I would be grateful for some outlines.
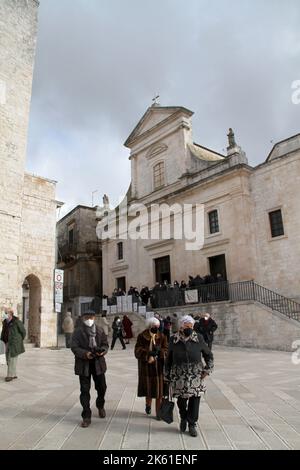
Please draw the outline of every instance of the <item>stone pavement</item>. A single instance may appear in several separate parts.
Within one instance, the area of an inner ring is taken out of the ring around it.
[[[47,350],[31,349],[19,358],[18,379],[10,383],[4,383],[6,368],[0,365],[0,449],[132,449],[154,450],[165,449],[300,449],[300,366],[292,365],[290,353],[215,347],[215,373],[207,380],[208,391],[200,406],[199,435],[196,439],[178,432],[178,416],[176,410],[174,423],[170,426],[144,414],[144,399],[136,397],[137,379],[137,363],[133,354],[133,345],[123,352],[118,344],[115,350],[107,355],[108,368],[107,379],[108,385],[106,407],[108,417],[104,420],[99,419],[93,406],[94,417],[91,426],[85,430],[79,427],[81,410],[78,397],[79,393],[78,378],[73,375],[73,356],[70,350]],[[95,396],[93,391],[93,404]]]

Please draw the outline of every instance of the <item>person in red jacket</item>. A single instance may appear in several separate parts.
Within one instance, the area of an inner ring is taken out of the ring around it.
[[[133,338],[132,327],[133,324],[127,315],[124,315],[123,318],[122,323],[123,329],[125,333],[125,344],[129,344],[131,339]]]

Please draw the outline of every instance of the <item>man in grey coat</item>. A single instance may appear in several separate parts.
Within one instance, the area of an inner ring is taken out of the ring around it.
[[[96,405],[98,409],[99,418],[105,418],[106,414],[104,406],[105,404],[106,382],[105,378],[106,366],[105,356],[109,348],[107,338],[102,328],[95,325],[95,313],[90,311],[83,314],[81,323],[76,327],[72,337],[71,349],[75,356],[75,374],[79,375],[80,387],[80,401],[83,409],[82,414],[83,421],[80,425],[84,428],[88,427],[91,423],[90,393],[91,383],[91,376],[93,378],[97,395]]]

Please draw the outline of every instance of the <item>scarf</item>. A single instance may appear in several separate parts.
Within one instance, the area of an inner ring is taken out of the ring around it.
[[[89,348],[92,350],[96,348],[97,347],[96,338],[96,325],[95,323],[90,327],[86,326],[86,330],[89,337]]]
[[[186,337],[180,329],[179,332],[174,335],[174,341],[173,339],[174,344],[176,344],[180,341],[185,342],[192,340],[190,341],[199,342],[199,339],[197,334],[194,330],[190,336]]]
[[[157,333],[152,333],[149,329],[150,337],[150,342],[149,351],[152,351],[153,350],[153,346],[157,345],[156,344],[156,341]]]

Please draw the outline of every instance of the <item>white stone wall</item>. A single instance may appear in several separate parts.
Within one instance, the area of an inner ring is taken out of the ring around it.
[[[209,257],[225,254],[228,279],[232,282],[253,279],[255,275],[255,242],[252,222],[253,218],[253,207],[250,194],[249,171],[238,169],[195,188],[186,193],[182,192],[177,195],[170,195],[167,202],[171,205],[176,203],[183,204],[203,203],[205,211],[205,244],[201,250],[191,251],[186,251],[186,240],[165,240],[161,242],[157,240],[123,240],[124,246],[124,260],[117,261],[117,244],[119,240],[112,240],[103,244],[103,274],[104,292],[109,296],[116,286],[116,278],[125,276],[127,280],[126,284],[128,289],[132,285],[139,288],[143,285],[153,286],[155,282],[155,272],[154,259],[170,255],[172,281],[188,280],[188,276],[200,274],[202,277],[209,273]],[[220,234],[209,235],[208,220],[208,211],[218,209],[219,215]]]
[[[187,143],[192,143],[191,121],[182,115],[180,115],[173,121],[166,123],[164,127],[152,132],[143,139],[142,143],[138,143],[132,147],[131,151],[132,159],[132,175],[133,179],[132,183],[134,190],[134,197],[140,199],[154,191],[153,180],[153,167],[160,162],[164,162],[165,166],[165,184],[170,185],[176,183],[181,175],[186,172],[189,164],[190,157],[190,153],[187,148]],[[159,146],[166,149],[155,154]],[[151,122],[146,124],[150,127],[157,121]],[[165,119],[164,113],[159,120]]]
[[[0,115],[0,209],[0,305],[11,305],[15,307],[18,300],[18,292],[16,288],[18,281],[18,272],[20,264],[20,229],[22,202],[24,168],[26,152],[27,133],[31,93],[37,24],[37,3],[33,0],[0,0],[0,34],[1,38],[0,57],[0,86],[1,90]]]
[[[176,312],[179,317],[186,314],[200,314],[205,312],[209,312],[218,325],[215,335],[215,343],[226,346],[293,351],[292,343],[300,339],[300,322],[289,319],[280,313],[274,312],[270,309],[258,303],[249,301],[251,302],[220,302],[195,306],[195,305],[166,309],[157,309],[165,317]]]
[[[254,172],[251,181],[251,190],[255,211],[253,222],[253,230],[255,234],[257,255],[256,279],[258,283],[285,296],[300,300],[300,211],[299,207],[300,195],[300,150],[296,153],[280,158],[258,168]],[[268,213],[281,207],[285,234],[281,237],[272,238]]]
[[[36,276],[40,280],[41,286],[41,322],[40,343],[41,347],[56,346],[56,314],[54,310],[53,296],[54,292],[53,287],[53,280],[55,264],[56,217],[56,209],[55,192],[56,186],[55,182],[31,175],[25,173],[24,184],[23,204],[22,213],[21,237],[22,248],[20,258],[21,259],[18,285],[21,286],[27,276],[32,275]]]

